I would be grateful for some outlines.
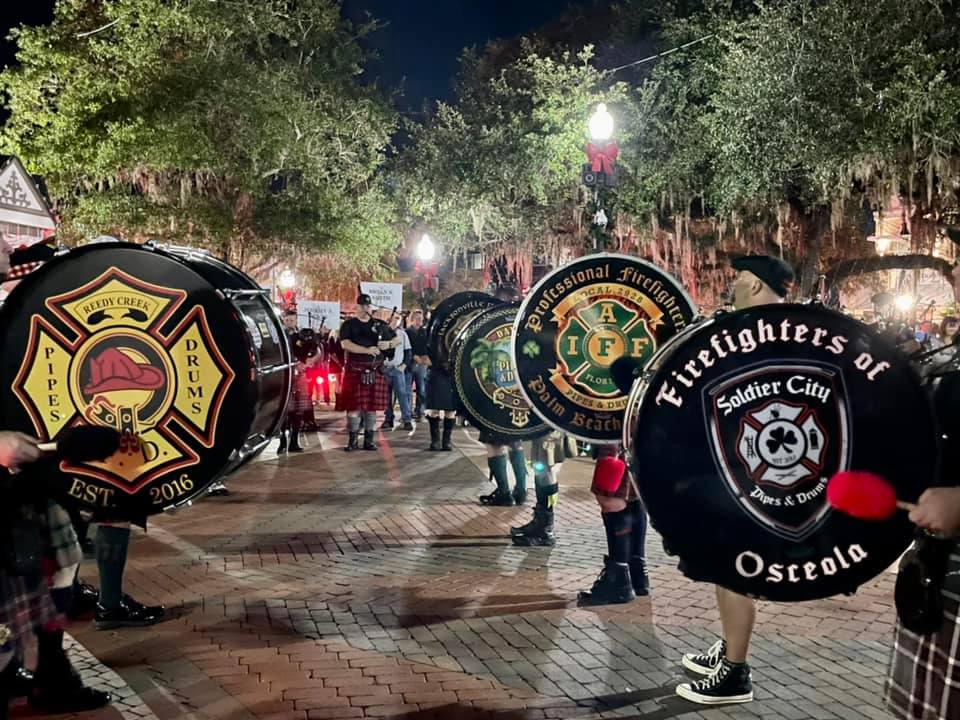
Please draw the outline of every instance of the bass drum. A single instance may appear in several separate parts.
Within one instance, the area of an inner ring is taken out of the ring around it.
[[[183,505],[258,453],[277,432],[286,409],[292,376],[291,354],[279,318],[267,295],[247,275],[201,251],[117,242],[85,246],[54,258],[19,284],[0,308],[0,326],[6,351],[0,362],[0,382],[13,390],[0,402],[0,425],[52,441],[71,424],[88,423],[114,427],[123,434],[120,450],[104,463],[63,464],[62,500],[111,518],[139,518]]]
[[[826,499],[826,482],[839,470],[869,471],[883,476],[893,485],[900,500],[914,501],[934,481],[938,458],[937,428],[926,393],[907,359],[877,333],[847,316],[812,305],[770,305],[718,316],[689,330],[661,349],[631,393],[631,464],[651,520],[690,578],[720,585],[741,594],[778,601],[801,601],[848,593],[889,568],[910,543],[915,530],[903,512],[883,522],[865,522],[832,510]]]
[[[517,308],[510,305],[502,305],[484,311],[474,316],[462,329],[452,351],[454,382],[463,413],[471,424],[501,444],[540,438],[550,433],[551,429],[533,412],[520,391],[510,352],[510,341]]]
[[[453,345],[462,329],[470,319],[480,312],[504,304],[494,297],[485,293],[473,291],[464,291],[450,296],[438,304],[432,313],[427,327],[428,337],[428,352],[432,366],[452,372],[452,362],[451,353]]]

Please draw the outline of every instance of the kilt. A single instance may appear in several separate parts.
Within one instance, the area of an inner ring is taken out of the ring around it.
[[[288,412],[294,413],[311,414],[313,410],[313,404],[307,375],[305,371],[297,370],[294,377],[291,390],[291,397]]]
[[[449,412],[458,410],[458,401],[452,377],[445,370],[433,367],[429,369],[427,383],[427,395],[426,402],[428,410],[445,411]]]
[[[391,398],[385,376],[377,369],[374,373],[374,383],[366,385],[362,383],[362,368],[348,364],[343,373],[341,390],[337,397],[336,406],[336,411],[357,412],[380,412],[385,411]]]
[[[886,706],[893,716],[905,720],[955,720],[960,717],[960,594],[944,589],[943,596],[945,617],[943,625],[937,633],[924,636],[917,635],[897,624],[894,640],[894,649],[885,694]],[[960,545],[957,545],[951,558],[948,573],[960,573]],[[954,580],[951,589],[957,588]]]

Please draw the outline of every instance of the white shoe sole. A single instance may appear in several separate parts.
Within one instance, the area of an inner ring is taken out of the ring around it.
[[[753,691],[742,695],[728,696],[722,697],[702,695],[693,691],[690,686],[686,684],[681,684],[676,689],[676,694],[682,698],[695,703],[703,705],[715,705],[738,704],[750,702],[753,700]]]
[[[682,658],[681,663],[683,667],[697,674],[704,676],[712,675],[718,666],[711,668],[707,668],[694,662],[685,655]]]

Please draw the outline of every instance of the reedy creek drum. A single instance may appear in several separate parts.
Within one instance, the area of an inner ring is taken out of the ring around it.
[[[58,255],[20,283],[0,309],[0,322],[5,352],[0,362],[1,383],[12,390],[0,402],[0,425],[51,440],[72,423],[90,423],[114,427],[124,435],[120,451],[104,463],[62,464],[62,500],[113,518],[138,518],[188,504],[212,482],[219,480],[260,452],[278,431],[287,407],[293,373],[291,353],[281,322],[265,290],[240,271],[202,251],[149,244],[106,243],[86,246]]]

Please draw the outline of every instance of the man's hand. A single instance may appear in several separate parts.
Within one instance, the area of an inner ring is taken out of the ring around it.
[[[379,341],[377,347],[381,350],[386,350],[392,348],[391,341],[383,340],[385,341]]]
[[[375,357],[379,356],[381,353],[381,351],[379,347],[371,347],[367,349],[367,354],[369,354]]]
[[[406,366],[406,365],[402,363],[402,364],[398,366],[398,370],[402,373],[403,372],[405,372]]]
[[[37,460],[40,456],[40,452],[37,446],[37,440],[19,432],[12,432],[0,431],[0,466],[11,468]]]
[[[927,489],[920,497],[914,510],[909,513],[909,519],[920,527],[946,537],[952,537],[960,535],[960,487],[938,487]]]

